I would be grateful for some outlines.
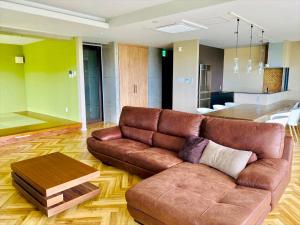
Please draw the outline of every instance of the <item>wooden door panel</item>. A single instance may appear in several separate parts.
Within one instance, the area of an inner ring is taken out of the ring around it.
[[[122,107],[126,105],[136,106],[147,107],[148,103],[148,49],[145,47],[129,45],[119,44],[119,65],[120,87],[120,106]]]
[[[127,60],[129,56],[129,49],[124,45],[119,45],[119,77],[120,85],[120,106],[122,107],[128,104],[128,101],[130,97],[129,83],[128,77],[130,73],[129,68],[129,61]]]
[[[138,54],[139,61],[138,70],[140,72],[136,73],[137,90],[139,105],[144,107],[148,105],[148,49],[146,48],[140,48]]]

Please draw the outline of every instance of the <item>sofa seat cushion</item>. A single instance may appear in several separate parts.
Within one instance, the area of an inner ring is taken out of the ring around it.
[[[181,225],[209,225],[234,225],[255,224],[265,211],[270,209],[271,194],[269,191],[239,186],[235,184],[233,179],[221,172],[202,164],[182,163],[153,176],[139,183],[126,192],[126,198],[129,208],[137,209],[164,224]]]
[[[94,138],[88,138],[87,141],[88,148],[92,151],[96,152],[119,159],[125,161],[127,154],[131,152],[138,152],[150,147],[151,146],[133,140],[122,138],[113,140],[105,141],[100,141]]]
[[[142,151],[140,151],[130,152],[127,157],[127,162],[154,172],[158,172],[162,171],[182,162],[184,162],[182,160],[178,158],[177,153],[161,148],[149,148]]]

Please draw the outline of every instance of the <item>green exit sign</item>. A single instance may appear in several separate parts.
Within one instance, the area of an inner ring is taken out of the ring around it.
[[[167,50],[166,49],[162,49],[161,53],[162,57],[167,57]]]

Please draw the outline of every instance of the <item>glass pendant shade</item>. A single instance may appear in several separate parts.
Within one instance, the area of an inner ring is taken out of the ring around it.
[[[262,76],[264,69],[264,63],[263,62],[259,62],[259,72],[258,70],[260,76],[261,74]]]
[[[240,20],[241,19],[237,18],[237,26],[235,34],[236,36],[235,54],[235,56],[233,66],[233,73],[235,74],[239,74],[239,65],[238,50],[239,34],[239,24]]]
[[[252,59],[248,59],[247,66],[247,73],[251,73],[252,71]]]
[[[233,70],[234,74],[238,74],[239,72],[239,60],[236,56],[236,58],[234,58],[234,63]]]
[[[262,32],[261,37],[262,37],[261,41],[260,56],[260,61],[258,67],[258,71],[259,75],[262,75],[264,72],[264,66],[265,68],[264,59],[265,52],[264,43],[264,30],[260,31]]]
[[[252,65],[252,48],[253,32],[253,24],[251,24],[250,35],[250,46],[249,44],[250,51],[249,58],[247,64],[247,72],[248,74],[252,73],[252,68],[253,70]]]

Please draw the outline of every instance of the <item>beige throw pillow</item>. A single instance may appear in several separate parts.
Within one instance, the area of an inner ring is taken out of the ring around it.
[[[239,175],[242,170],[246,167],[248,161],[251,156],[252,152],[250,151],[246,151],[233,149],[216,143],[210,140],[203,153],[201,158],[200,159],[199,163],[201,163],[209,166],[219,170],[236,179]]]

